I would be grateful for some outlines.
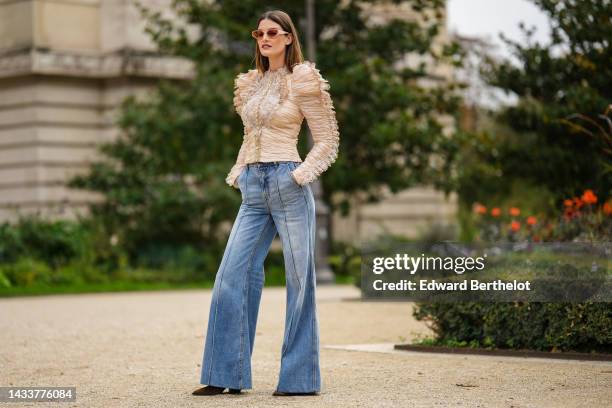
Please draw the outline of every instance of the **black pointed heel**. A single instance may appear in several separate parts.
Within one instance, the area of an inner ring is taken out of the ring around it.
[[[215,395],[222,394],[226,388],[224,387],[220,387],[209,385],[206,386],[198,389],[192,392],[192,395]],[[228,393],[233,394],[240,394],[242,390],[238,389],[228,388]]]

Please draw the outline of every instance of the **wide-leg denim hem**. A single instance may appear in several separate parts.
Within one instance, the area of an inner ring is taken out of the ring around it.
[[[212,333],[210,333],[211,349],[207,359],[207,354],[205,353],[202,366],[202,372],[200,382],[200,384],[228,387],[234,388],[238,388],[239,384],[232,383],[227,385],[218,383],[212,379],[213,359],[215,351],[215,334],[219,305],[223,299],[223,298],[217,295],[222,285],[226,267],[230,257],[236,235],[237,234],[231,234],[231,236],[226,247],[227,253],[223,258],[219,273],[215,280],[215,284],[213,288],[214,314],[212,329]],[[240,224],[244,218],[244,212],[239,212],[236,222],[237,223],[236,230],[239,230]],[[206,369],[207,361],[211,361],[208,364],[210,366],[208,372]],[[207,337],[209,336],[209,332],[207,330]]]
[[[244,375],[243,370],[244,350],[245,342],[244,340],[246,331],[248,331],[248,315],[247,304],[249,299],[247,290],[249,279],[245,279],[243,287],[243,311],[241,319],[241,328],[242,326],[241,335],[240,362],[239,368],[240,384],[239,389],[251,388],[251,378],[248,379],[248,387],[243,386]],[[270,216],[269,222],[262,228],[256,243],[251,252],[247,266],[247,273],[251,273],[253,262],[257,249],[260,248],[260,244],[269,225],[272,221]],[[250,352],[249,357],[250,359]]]

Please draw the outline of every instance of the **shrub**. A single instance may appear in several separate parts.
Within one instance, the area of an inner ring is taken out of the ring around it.
[[[418,304],[413,313],[415,318],[429,323],[436,336],[436,343],[441,345],[458,344],[464,342],[481,347],[489,347],[519,349],[530,349],[544,351],[595,351],[612,352],[612,310],[609,303],[552,303],[530,302],[498,303],[470,303]]]
[[[470,345],[476,347],[490,347],[520,349],[524,348],[545,351],[612,351],[612,304],[603,302],[563,303],[524,302],[504,303],[470,303],[417,303],[413,313],[416,319],[429,322],[435,335],[434,343],[442,345]],[[472,209],[476,214],[477,240],[492,241],[553,241],[557,242],[580,241],[609,241],[612,227],[612,202],[598,203],[598,196],[588,188],[582,195],[566,199],[564,203],[564,209],[560,216],[552,220],[544,220],[531,214],[525,214],[518,206],[505,208],[501,207],[488,208],[477,202]]]
[[[77,223],[63,220],[53,221],[47,221],[36,216],[20,217],[16,224],[12,225],[6,222],[0,226],[0,263],[14,262],[23,257],[31,257],[39,260],[54,268],[66,264],[73,259],[83,256],[87,250],[86,230]]]
[[[52,282],[52,269],[44,262],[28,257],[18,258],[16,262],[10,264],[0,265],[0,273],[6,277],[10,284],[8,287],[17,286],[31,286],[38,283],[48,284]]]
[[[361,257],[358,248],[348,243],[340,242],[332,242],[331,252],[328,258],[330,267],[336,276],[341,277],[352,277],[355,285],[360,286],[361,274]]]

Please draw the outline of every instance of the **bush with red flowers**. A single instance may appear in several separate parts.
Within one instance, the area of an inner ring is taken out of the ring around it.
[[[582,242],[592,242],[609,240],[612,236],[612,198],[603,203],[598,203],[598,196],[590,189],[586,189],[580,197],[576,196],[564,200],[562,209],[556,219],[546,219],[542,216],[537,216],[533,214],[523,214],[519,207],[513,206],[504,211],[499,207],[488,208],[481,203],[475,203],[472,208],[476,218],[477,233],[476,241],[486,242],[503,241],[515,242],[519,241],[540,242],[565,241]]]

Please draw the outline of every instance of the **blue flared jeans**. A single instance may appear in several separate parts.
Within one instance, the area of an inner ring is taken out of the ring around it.
[[[290,174],[300,163],[292,161],[248,163],[237,179],[242,198],[242,202],[230,234],[214,283],[205,343],[200,383],[228,388],[243,389],[252,388],[251,358],[253,352],[258,312],[264,281],[264,262],[274,237],[278,232],[283,248],[286,282],[286,314],[279,380],[275,390],[283,392],[305,392],[320,391],[321,381],[319,358],[319,332],[315,298],[316,285],[315,268],[315,203],[311,187],[307,184],[302,186],[295,182]]]

